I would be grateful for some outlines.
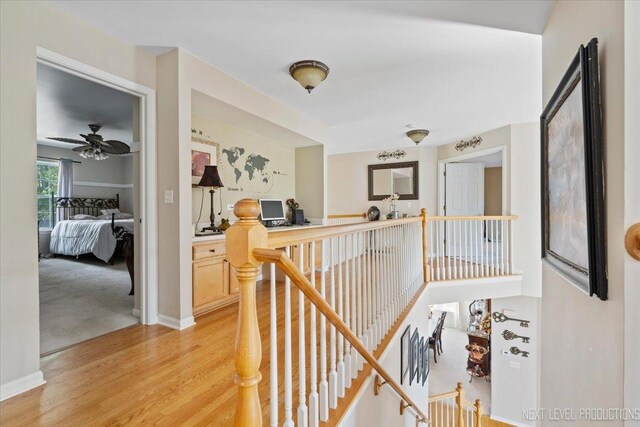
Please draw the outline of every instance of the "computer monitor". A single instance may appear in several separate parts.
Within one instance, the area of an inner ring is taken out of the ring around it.
[[[261,212],[261,217],[262,221],[280,221],[285,219],[283,204],[282,200],[274,199],[260,199],[259,201]]]

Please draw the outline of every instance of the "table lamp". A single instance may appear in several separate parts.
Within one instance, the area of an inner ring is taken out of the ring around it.
[[[220,230],[215,226],[214,201],[214,193],[216,189],[223,187],[219,174],[217,166],[213,165],[206,165],[205,169],[200,181],[197,185],[199,187],[206,187],[210,188],[209,192],[211,201],[210,220],[210,226],[202,228],[202,231],[209,230],[216,232]]]

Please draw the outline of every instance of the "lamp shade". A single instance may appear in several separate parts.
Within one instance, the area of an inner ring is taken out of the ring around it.
[[[213,165],[206,165],[204,172],[198,185],[200,187],[205,187],[220,188],[224,186],[220,178],[217,166]]]
[[[409,137],[417,146],[429,133],[429,131],[425,129],[416,129],[406,132],[407,137]]]
[[[291,65],[289,71],[291,76],[304,88],[310,93],[316,87],[323,81],[325,80],[329,72],[329,67],[320,61],[310,60],[303,60],[295,63]]]

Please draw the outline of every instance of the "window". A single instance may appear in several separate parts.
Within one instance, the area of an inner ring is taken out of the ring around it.
[[[55,197],[57,193],[57,186],[59,166],[57,162],[37,161],[37,165],[36,169],[37,175],[37,204],[39,225],[41,229],[52,228],[55,223],[55,209],[52,200],[52,193]]]

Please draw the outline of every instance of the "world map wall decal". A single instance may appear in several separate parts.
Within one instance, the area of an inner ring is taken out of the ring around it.
[[[274,171],[271,171],[269,167],[270,159],[260,154],[254,153],[248,153],[246,148],[234,146],[222,149],[223,154],[221,168],[226,176],[224,169],[229,168],[232,172],[232,176],[237,187],[227,186],[228,191],[245,191],[257,193],[266,193],[270,191],[273,186],[273,181]],[[280,175],[282,173],[274,173]]]

